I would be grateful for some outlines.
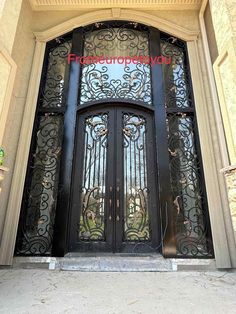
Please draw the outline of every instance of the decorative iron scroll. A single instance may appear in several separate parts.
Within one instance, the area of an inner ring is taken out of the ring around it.
[[[107,24],[99,30],[94,29],[90,30],[85,33],[84,52],[84,56],[102,56],[107,58],[106,63],[102,64],[95,63],[83,65],[81,83],[80,104],[103,99],[125,99],[142,101],[147,104],[151,105],[150,65],[138,62],[134,64],[125,65],[125,62],[119,64],[118,60],[122,61],[122,57],[126,57],[145,56],[149,55],[149,39],[148,32],[144,29],[134,28],[130,28],[131,22],[129,25],[115,26]],[[113,62],[113,57],[119,57],[117,61]]]
[[[43,116],[39,117],[39,125],[37,133],[37,143],[33,158],[31,165],[31,174],[30,183],[27,190],[25,190],[22,210],[21,215],[21,223],[18,232],[17,254],[27,254],[31,255],[50,254],[52,242],[58,187],[60,160],[62,139],[63,127],[63,117],[46,114]]]
[[[47,68],[44,74],[43,81],[44,83],[41,88],[40,93],[40,97],[39,101],[42,108],[62,108],[65,104],[64,98],[65,96],[65,82],[67,79],[69,67],[67,60],[67,57],[71,50],[71,44],[72,46],[71,40],[66,40],[62,38],[57,38],[58,45],[51,48],[48,54],[48,61]]]
[[[148,198],[147,175],[146,143],[146,121],[144,117],[133,114],[125,114],[123,116],[123,139],[124,161],[124,241],[142,241],[151,239],[150,238],[148,206]]]
[[[83,178],[83,185],[81,188],[82,201],[81,208],[81,214],[79,226],[79,241],[101,240],[105,239],[104,229],[105,209],[105,195],[106,173],[107,149],[108,123],[108,114],[103,113],[102,113],[88,117],[85,121],[84,155]]]
[[[164,64],[162,65],[165,82],[166,108],[184,108],[191,107],[192,105],[191,87],[188,68],[186,64],[185,46],[184,42],[180,41],[173,37],[168,37],[161,40],[161,52],[162,56],[166,57],[171,58],[171,64]]]
[[[199,152],[196,143],[197,134],[193,106],[191,84],[187,62],[186,47],[185,43],[173,37],[169,37],[163,34],[161,41],[161,51],[164,56],[171,56],[172,60],[172,65],[163,65],[163,75],[165,87],[165,99],[167,114],[167,125],[170,162],[169,166],[170,170],[170,176],[172,200],[172,216],[175,221],[175,235],[177,250],[177,256],[193,257],[206,256],[213,256],[211,235],[206,198],[205,193]]]
[[[71,36],[69,35],[62,38],[58,38],[48,43],[46,49],[46,55],[41,80],[38,102],[38,110],[35,122],[35,131],[32,138],[32,146],[29,159],[27,175],[26,179],[17,239],[16,254],[29,255],[50,255],[52,246],[53,234],[58,192],[60,163],[61,155],[64,121],[66,85],[67,85],[69,67],[67,63],[67,56],[71,49]]]

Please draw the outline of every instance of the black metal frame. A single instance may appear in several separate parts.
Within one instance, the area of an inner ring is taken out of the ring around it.
[[[155,251],[157,247],[160,248],[160,223],[159,210],[157,210],[158,198],[156,194],[156,164],[154,150],[155,145],[153,135],[154,128],[153,113],[153,108],[147,106],[138,108],[136,104],[119,103],[107,104],[99,104],[80,108],[77,113],[78,117],[77,124],[75,151],[75,157],[73,170],[72,185],[71,204],[69,230],[69,251],[80,251],[84,252],[91,251],[105,251],[137,253],[141,247],[142,251],[149,252]],[[123,170],[122,134],[122,128],[117,126],[122,126],[122,114],[130,113],[144,116],[147,121],[148,128],[147,139],[147,174],[148,186],[150,187],[149,200],[150,207],[149,212],[152,234],[150,241],[142,242],[139,247],[136,242],[123,242],[122,236],[123,234],[123,227],[122,223],[124,220],[123,197],[124,193]],[[84,136],[84,121],[87,116],[95,115],[102,112],[109,115],[109,126],[108,147],[106,185],[105,220],[105,231],[107,238],[103,241],[82,241],[78,241],[78,228],[77,223],[81,214],[80,208],[81,200],[81,194],[79,193],[84,164],[83,166]],[[115,206],[118,201],[120,205],[118,210]],[[119,215],[119,222],[115,219]]]
[[[153,65],[151,69],[152,102],[153,106],[149,106],[141,101],[136,101],[120,99],[109,99],[98,101],[89,102],[82,106],[78,106],[78,100],[80,96],[79,84],[80,84],[82,68],[79,63],[72,62],[69,71],[70,75],[69,80],[64,84],[68,84],[66,96],[66,104],[65,108],[51,109],[40,108],[40,97],[39,97],[30,152],[25,186],[29,185],[31,174],[32,155],[36,144],[35,138],[37,130],[37,122],[38,116],[51,113],[60,115],[64,115],[64,134],[62,152],[62,162],[60,172],[59,192],[58,196],[52,251],[52,256],[63,256],[72,249],[71,239],[76,236],[70,234],[70,222],[74,220],[74,216],[70,217],[72,204],[71,199],[73,195],[71,188],[76,180],[73,174],[77,172],[73,165],[78,155],[82,141],[82,136],[76,149],[74,145],[77,131],[78,137],[78,123],[76,122],[77,116],[87,111],[92,111],[102,107],[106,108],[108,103],[116,106],[126,108],[124,104],[130,108],[135,108],[140,112],[152,112],[154,116],[155,124],[154,123],[155,134],[153,138],[155,138],[157,172],[156,181],[152,183],[158,187],[158,194],[159,214],[161,218],[155,223],[160,225],[160,233],[154,240],[156,248],[160,249],[165,257],[178,257],[175,234],[175,217],[170,209],[172,205],[169,168],[169,159],[167,139],[168,136],[166,128],[166,117],[172,113],[181,112],[195,116],[194,101],[190,77],[189,77],[192,102],[191,108],[180,109],[169,109],[165,107],[165,94],[163,80],[162,66],[158,64]],[[97,23],[81,28],[75,29],[72,33],[72,52],[79,56],[83,56],[83,43],[86,32],[102,28],[124,26],[133,29],[139,28],[149,32],[150,54],[151,57],[161,55],[160,44],[160,31],[152,27],[148,27],[140,24],[120,21]],[[40,85],[40,91],[43,87],[47,66],[47,59],[50,49],[57,44],[57,40],[53,40],[47,44],[43,68],[42,79]],[[208,219],[208,232],[206,235],[209,239],[209,254],[200,257],[213,257],[213,252],[208,212],[206,207],[205,209]],[[203,175],[199,139],[196,135],[197,142],[198,154],[201,166],[201,175],[204,180]],[[27,200],[27,194],[25,193],[23,198],[21,220],[24,219],[23,209]],[[207,207],[205,184],[204,186],[204,205]],[[197,124],[195,121],[195,135],[198,134],[197,128]],[[185,50],[186,58],[186,62],[188,62],[187,50]],[[18,239],[21,233],[19,228]],[[118,237],[120,232],[113,237]],[[116,196],[112,195],[115,201]],[[117,168],[117,173],[121,170]],[[187,65],[190,74],[189,65]],[[76,204],[80,200],[76,200]],[[186,257],[182,255],[179,257]]]

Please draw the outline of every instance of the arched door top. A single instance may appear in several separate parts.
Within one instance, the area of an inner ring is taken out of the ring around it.
[[[186,28],[151,14],[133,10],[127,9],[114,10],[112,9],[106,9],[102,10],[99,10],[84,14],[79,16],[40,32],[34,32],[37,41],[41,41],[46,42],[63,35],[69,32],[78,27],[85,26],[94,23],[106,21],[117,20],[128,20],[134,22],[141,23],[145,25],[154,27],[162,31],[186,41],[191,41],[196,40],[199,34],[199,31],[190,30]]]

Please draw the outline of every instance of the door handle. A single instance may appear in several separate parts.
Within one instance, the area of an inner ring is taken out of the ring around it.
[[[111,211],[112,201],[110,197],[109,202],[109,213],[110,211],[109,217],[110,222],[112,220]]]
[[[117,198],[116,203],[117,207],[116,205],[118,213],[116,217],[116,221],[119,222],[120,221],[119,212],[120,205],[119,194],[120,189],[118,185],[116,189],[117,191]]]
[[[110,193],[109,204],[109,218],[108,218],[111,222],[112,218],[112,214],[111,216],[112,210],[112,189],[113,191],[112,186],[110,186],[109,189]]]

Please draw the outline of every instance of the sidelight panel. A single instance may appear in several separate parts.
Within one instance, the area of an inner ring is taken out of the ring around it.
[[[67,81],[68,77],[69,66],[68,64],[67,57],[71,50],[72,43],[71,40],[66,40],[63,38],[58,38],[57,41],[58,45],[48,49],[48,57],[47,64],[44,75],[44,83],[41,88],[39,101],[42,108],[53,109],[62,108],[65,104],[65,98],[66,86],[65,82]]]
[[[172,65],[163,65],[163,78],[165,90],[165,103],[167,118],[168,148],[169,158],[169,167],[171,208],[170,208],[174,229],[177,256],[192,257],[196,257],[213,256],[213,252],[211,234],[204,181],[198,137],[197,126],[194,107],[194,100],[192,92],[190,73],[187,56],[186,43],[174,37],[162,33],[161,44],[161,51],[164,56],[172,56]]]
[[[38,122],[37,141],[36,148],[33,154],[33,159],[30,166],[32,170],[27,189],[25,191],[21,216],[21,223],[18,231],[17,252],[19,254],[50,254],[51,247],[52,243],[54,223],[56,210],[59,178],[59,170],[61,159],[61,153],[63,129],[63,116],[50,116],[46,114],[43,116],[39,117]]]
[[[201,182],[200,167],[200,163],[198,157],[197,157],[194,132],[194,122],[192,117],[189,117],[184,114],[176,114],[168,117],[169,150],[170,158],[170,167],[171,187],[176,220],[176,235],[177,247],[179,254],[192,256],[208,254],[208,244],[206,236],[208,232],[208,227],[207,223],[208,219],[206,211],[203,210],[204,198],[204,193],[203,186]]]
[[[161,43],[161,53],[163,56],[171,59],[171,64],[163,64],[162,67],[163,71],[163,75],[165,82],[165,104],[166,108],[187,108],[192,106],[192,103],[190,79],[188,75],[188,69],[186,63],[185,46],[184,42],[180,41],[173,37],[162,38]]]

